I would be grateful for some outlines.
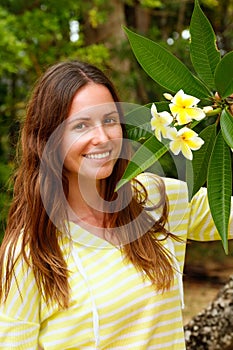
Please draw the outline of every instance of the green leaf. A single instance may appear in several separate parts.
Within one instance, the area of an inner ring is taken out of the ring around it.
[[[223,136],[227,144],[232,148],[233,148],[233,118],[232,114],[227,111],[229,110],[224,109],[222,112],[220,119],[220,123]]]
[[[233,62],[233,51],[232,51],[228,53],[221,59],[221,60],[217,66],[215,72],[215,83],[216,89],[220,95],[223,99],[229,96],[233,93],[233,76],[232,72]]]
[[[185,93],[193,95],[199,98],[209,97],[210,93],[207,87],[195,77],[192,74],[189,70],[183,63],[167,50],[158,44],[146,38],[135,33],[124,27],[124,29],[127,35],[133,51],[137,60],[148,75],[161,86],[174,93],[181,89],[183,89]]]
[[[197,0],[196,0],[190,24],[190,29],[191,39],[190,50],[191,60],[196,71],[199,76],[205,83],[209,88],[214,89],[215,85],[214,79],[214,75],[215,69],[220,60],[220,53],[216,45],[216,39],[215,34],[211,25],[209,21],[201,9]]]
[[[153,133],[151,129],[151,125],[150,123],[151,117],[151,113],[150,108],[144,106],[134,105],[127,104],[126,108],[130,108],[130,111],[126,113],[124,117],[125,119],[127,133],[127,137],[132,140],[137,141],[141,139],[146,139],[150,137]]]
[[[232,173],[230,148],[226,143],[224,139],[221,130],[220,131],[217,137],[211,157],[209,165],[207,180],[207,190],[209,203],[212,216],[217,229],[221,237],[224,249],[227,254],[228,250],[228,231],[229,221],[231,206],[232,182]]]
[[[137,105],[135,104],[123,103],[123,109],[124,108],[128,110],[124,111],[124,115],[125,121],[129,128],[130,128],[130,125],[132,125],[132,127],[139,126],[150,121],[152,117],[150,108],[146,106]],[[122,104],[122,103],[121,103],[120,108]]]
[[[143,139],[148,139],[152,134],[151,127],[151,123],[149,122],[146,123],[139,126],[140,127],[130,125],[126,125],[127,135],[128,138],[135,141],[139,141]]]
[[[205,142],[199,150],[193,152],[193,161],[186,160],[186,181],[188,186],[189,194],[189,201],[193,197],[198,190],[204,185],[207,179],[207,174],[209,161],[214,144],[216,136],[216,124],[212,124],[204,129],[199,135]]]
[[[121,179],[118,183],[116,189],[117,190],[129,181],[147,169],[159,159],[163,155],[168,151],[168,147],[157,140],[157,138],[153,135],[137,150],[132,158],[125,171]]]

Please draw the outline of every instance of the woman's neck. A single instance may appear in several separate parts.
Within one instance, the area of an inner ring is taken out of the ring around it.
[[[104,194],[104,181],[100,181],[97,183],[94,181],[86,181],[78,182],[77,177],[76,180],[69,180],[68,210],[68,214],[69,220],[77,224],[93,234],[108,241],[114,245],[120,245],[118,237],[114,235],[112,229],[109,229],[108,224],[104,210],[105,203],[103,198],[101,197],[100,193]]]
[[[93,181],[92,179],[70,178],[69,181],[69,186],[68,203],[71,210],[69,210],[72,221],[82,221],[88,224],[94,225],[99,227],[103,227],[104,213],[103,209],[104,205],[104,201],[100,194],[104,188],[100,188],[100,182]]]

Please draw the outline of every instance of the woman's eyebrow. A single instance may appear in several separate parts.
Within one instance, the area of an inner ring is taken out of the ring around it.
[[[104,117],[114,114],[120,115],[119,114],[117,110],[114,110],[112,111],[105,114],[104,113]]]
[[[88,121],[92,118],[91,117],[77,116],[78,117],[73,117],[72,120],[68,121],[68,124],[70,124],[74,123],[78,121],[78,122],[81,121]]]

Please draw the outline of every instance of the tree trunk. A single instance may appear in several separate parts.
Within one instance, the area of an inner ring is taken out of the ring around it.
[[[187,350],[233,350],[233,274],[229,280],[219,292],[217,296],[210,305],[191,320],[184,326],[186,345]]]
[[[181,2],[180,1],[180,5],[178,15],[176,31],[179,33],[181,33],[184,27],[186,11],[186,7],[187,1],[185,0]]]
[[[108,12],[108,17],[105,23],[99,25],[95,27],[92,26],[88,18],[84,18],[84,23],[83,30],[85,41],[85,45],[104,43],[111,48],[121,44],[122,40],[126,40],[126,37],[122,28],[122,26],[126,24],[125,20],[124,5],[123,1],[117,0],[113,0],[106,5]]]

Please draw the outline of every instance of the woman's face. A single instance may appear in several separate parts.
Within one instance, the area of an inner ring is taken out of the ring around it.
[[[64,166],[68,174],[68,179],[79,176],[83,179],[94,179],[98,180],[106,178],[111,175],[114,166],[120,154],[122,145],[122,129],[120,123],[120,117],[110,91],[104,86],[100,84],[91,83],[84,86],[78,91],[74,97],[66,124],[62,143],[62,147],[64,159]]]

